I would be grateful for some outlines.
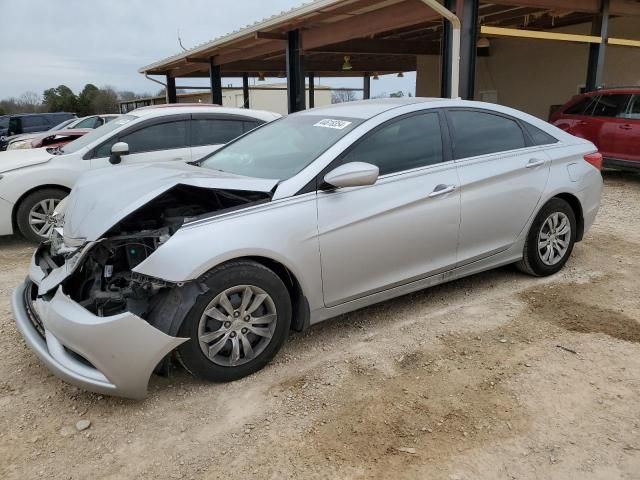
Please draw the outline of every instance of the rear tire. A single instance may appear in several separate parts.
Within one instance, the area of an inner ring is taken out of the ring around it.
[[[54,188],[44,188],[33,192],[26,196],[20,203],[16,212],[16,221],[19,232],[28,240],[38,243],[48,239],[49,234],[53,226],[48,220],[59,202],[68,195],[68,192],[62,189]]]
[[[523,257],[516,265],[522,272],[535,276],[546,276],[554,274],[561,270],[568,260],[574,247],[577,229],[574,211],[565,200],[558,198],[553,198],[543,206],[532,223],[524,246]]]
[[[179,329],[179,336],[191,338],[177,348],[178,358],[185,368],[196,377],[215,382],[226,382],[239,379],[262,369],[277,353],[286,339],[291,325],[292,308],[288,290],[280,278],[270,269],[254,261],[240,260],[222,265],[209,272],[204,280],[209,290],[198,298]]]

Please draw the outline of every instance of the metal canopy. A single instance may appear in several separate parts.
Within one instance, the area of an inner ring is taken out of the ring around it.
[[[318,76],[360,76],[368,72],[387,73],[416,70],[416,55],[439,55],[443,26],[442,18],[420,0],[319,0],[255,24],[182,53],[140,68],[140,73],[166,75],[172,77],[209,77],[209,63],[219,66],[223,77],[242,77],[245,73],[255,77],[260,73],[274,76],[286,72],[287,32],[294,30],[300,30],[306,71],[312,71]],[[545,30],[591,21],[600,13],[600,0],[495,0],[490,3],[481,3],[477,12],[480,25]],[[609,15],[640,14],[640,2],[629,0],[610,0]],[[343,70],[344,55],[350,56],[351,70]]]

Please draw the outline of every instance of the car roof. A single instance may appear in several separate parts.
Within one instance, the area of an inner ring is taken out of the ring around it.
[[[299,112],[295,115],[303,115],[347,117],[365,119],[369,119],[386,111],[403,106],[420,103],[440,102],[449,100],[451,99],[419,97],[402,97],[398,98],[392,98],[374,99],[339,103],[307,110]]]
[[[589,96],[599,95],[604,94],[640,94],[640,86],[625,86],[623,87],[617,87],[603,88],[588,92],[583,93],[582,95]]]
[[[280,117],[281,115],[277,113],[267,111],[250,109],[222,107],[211,104],[168,104],[163,105],[151,106],[139,108],[127,113],[127,115],[133,115],[139,117],[155,117],[195,113],[210,113],[224,115],[235,115],[255,118],[266,121],[270,121]]]

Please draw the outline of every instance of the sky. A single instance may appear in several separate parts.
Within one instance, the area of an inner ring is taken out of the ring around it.
[[[32,91],[41,95],[45,89],[65,84],[78,94],[86,83],[143,93],[156,93],[160,87],[136,71],[141,67],[180,52],[178,32],[185,47],[190,48],[270,16],[300,5],[304,0],[106,0],[0,0],[0,98],[17,97],[26,91]],[[415,74],[407,74],[404,79],[389,74],[372,83],[372,95],[404,90],[413,94],[415,87]],[[322,79],[318,82],[335,87],[361,88],[361,79]],[[182,79],[183,85],[206,85],[206,79]],[[237,81],[228,80],[223,83],[237,85]]]

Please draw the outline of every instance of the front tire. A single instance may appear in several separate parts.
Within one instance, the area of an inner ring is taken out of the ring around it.
[[[534,276],[548,276],[556,273],[562,269],[570,257],[575,243],[576,233],[576,220],[574,211],[566,201],[560,198],[553,198],[542,207],[531,226],[524,246],[523,259],[516,264],[520,270]]]
[[[277,353],[286,339],[291,325],[292,308],[288,290],[280,278],[271,270],[256,262],[244,260],[226,263],[209,272],[204,280],[209,290],[198,298],[179,329],[179,336],[191,338],[177,348],[178,358],[186,369],[196,377],[215,382],[226,382],[239,379],[262,369]]]
[[[58,203],[69,194],[64,189],[52,188],[44,188],[31,193],[24,198],[20,203],[16,212],[16,221],[19,232],[28,240],[38,243],[48,239],[50,233],[53,228],[53,224],[51,218]]]

